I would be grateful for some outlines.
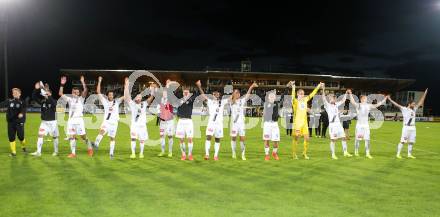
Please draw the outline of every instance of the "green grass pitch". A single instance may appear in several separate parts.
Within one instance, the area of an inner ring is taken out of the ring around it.
[[[87,157],[84,143],[78,143],[78,159],[68,159],[69,146],[67,141],[60,139],[60,157],[52,157],[52,142],[45,142],[41,159],[19,153],[15,159],[8,157],[9,147],[7,140],[5,116],[0,114],[0,216],[131,216],[333,216],[337,217],[350,216],[400,216],[440,216],[440,124],[417,122],[417,141],[414,152],[415,160],[406,159],[398,160],[394,157],[396,145],[400,138],[401,122],[385,122],[382,128],[372,131],[372,161],[363,157],[343,158],[340,141],[336,145],[340,160],[330,160],[328,139],[312,138],[310,144],[310,160],[290,160],[291,138],[285,136],[283,128],[280,151],[280,161],[265,162],[261,131],[258,127],[247,131],[247,161],[231,159],[230,140],[226,129],[218,162],[203,160],[204,148],[204,137],[195,140],[195,162],[180,162],[177,139],[174,143],[174,158],[158,158],[160,146],[146,147],[146,159],[129,160],[129,133],[127,125],[120,124],[116,146],[116,158],[111,161],[108,157],[108,137],[103,140],[98,154],[92,158]],[[27,148],[34,152],[40,118],[38,114],[29,114],[26,128]],[[151,139],[158,139],[158,128],[151,119],[148,128]],[[93,141],[98,130],[88,130],[89,136]],[[353,152],[354,140],[349,142],[349,152]],[[351,136],[355,126],[351,124]],[[402,154],[406,156],[406,145]],[[298,145],[302,151],[302,142]]]

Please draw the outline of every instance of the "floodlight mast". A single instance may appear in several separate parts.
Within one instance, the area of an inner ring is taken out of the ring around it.
[[[0,5],[2,6],[1,15],[3,22],[2,21],[3,31],[3,51],[4,81],[4,94],[6,100],[8,98],[9,88],[8,83],[9,85],[8,79],[9,81],[8,74],[8,10],[7,8],[9,0],[0,0]]]

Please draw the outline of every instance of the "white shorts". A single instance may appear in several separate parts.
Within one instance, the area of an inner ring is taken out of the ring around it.
[[[72,136],[75,135],[84,135],[86,134],[84,120],[81,118],[75,118],[73,119],[69,119],[67,125],[68,133],[66,134]]]
[[[112,121],[107,121],[107,120],[103,122],[100,128],[100,129],[104,131],[104,135],[107,134],[108,134],[109,137],[115,138],[115,137],[117,133],[118,126],[118,122]]]
[[[57,137],[59,136],[59,132],[57,122],[56,120],[52,121],[45,121],[43,120],[40,125],[39,130],[39,135],[45,136],[49,135],[53,137]]]
[[[209,122],[206,129],[206,135],[213,136],[216,138],[223,138],[223,123],[211,122]]]
[[[169,135],[167,136],[172,136],[174,135],[175,127],[174,121],[172,118],[171,120],[165,121],[160,120],[160,136]]]
[[[336,139],[345,138],[345,133],[341,123],[330,123],[329,128],[330,139]]]
[[[176,137],[179,138],[185,138],[185,136],[188,138],[192,138],[194,132],[193,123],[192,119],[179,119],[177,123],[176,132]]]
[[[404,143],[415,143],[416,139],[416,127],[414,126],[403,126],[402,131],[401,142]]]
[[[369,125],[365,124],[357,124],[356,127],[355,136],[357,137],[354,139],[359,140],[370,140],[370,129]]]
[[[130,131],[131,139],[137,139],[141,141],[145,141],[149,139],[147,128],[145,125],[140,126],[138,125],[133,125],[130,127]]]
[[[230,136],[232,137],[241,136],[239,137],[245,136],[245,124],[243,123],[234,123],[231,125],[230,132]]]
[[[280,141],[280,132],[278,124],[278,122],[264,122],[263,127],[263,140],[278,141]]]

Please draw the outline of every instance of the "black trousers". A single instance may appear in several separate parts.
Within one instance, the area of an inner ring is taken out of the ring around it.
[[[317,128],[315,128],[315,132],[316,136],[321,136],[321,129],[322,125],[321,122],[319,122]]]
[[[321,124],[322,126],[321,131],[321,135],[322,137],[326,137],[327,127],[328,129],[329,124],[325,123]]]
[[[8,134],[9,142],[14,142],[16,139],[17,136],[20,141],[23,141],[25,136],[24,131],[24,123],[10,122],[8,122]]]

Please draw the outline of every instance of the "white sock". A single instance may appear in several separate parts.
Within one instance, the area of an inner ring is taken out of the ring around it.
[[[113,155],[114,153],[115,145],[115,141],[110,141],[110,155]]]
[[[53,140],[54,150],[55,153],[59,153],[58,152],[59,139],[58,138],[54,138]]]
[[[215,150],[215,152],[214,156],[217,157],[218,157],[220,147],[220,143],[215,142],[214,146]]]
[[[37,142],[37,153],[41,153],[43,142],[43,138],[38,137]]]
[[[188,155],[192,155],[193,145],[192,141],[191,143],[188,143]]]
[[[232,153],[235,154],[236,152],[236,141],[232,141],[231,139],[231,145]]]
[[[347,153],[347,142],[343,140],[342,139],[342,144],[344,154],[346,151]]]
[[[186,155],[186,154],[185,151],[186,153],[185,147],[185,143],[180,143],[180,150],[181,148],[182,155]]]
[[[413,143],[408,143],[408,155],[412,155]]]
[[[397,149],[397,155],[400,155],[403,145],[402,143],[399,143]]]
[[[358,153],[359,151],[360,141],[359,140],[355,140],[355,152]]]
[[[76,139],[71,139],[70,142],[71,152],[72,154],[76,154]]]
[[[99,146],[99,145],[103,137],[101,134],[98,134],[98,135],[95,140],[95,144],[98,148]]]
[[[245,144],[242,140],[240,143],[242,155],[246,154],[245,153]]]
[[[161,137],[160,139],[161,145],[161,152],[164,153],[165,151],[165,143],[166,145],[165,137]]]
[[[140,141],[140,154],[143,154],[144,152],[145,141]]]
[[[277,153],[278,149],[279,148],[273,148],[273,153]]]
[[[330,148],[332,156],[333,155],[335,155],[335,142],[331,141],[330,144]]]
[[[370,152],[370,141],[369,140],[365,140],[365,148],[366,154],[369,154]]]
[[[270,148],[268,145],[267,147],[265,146],[264,150],[265,148],[265,155],[269,155]]]
[[[92,148],[92,144],[89,139],[85,138],[87,139],[84,140],[87,145],[88,149],[91,149]]]
[[[131,150],[132,154],[135,154],[136,146],[136,141],[131,141]]]
[[[172,136],[171,139],[170,137],[168,141],[169,145],[169,153],[172,153],[173,149],[173,141],[174,143]]]
[[[205,142],[205,155],[209,156],[210,149],[211,145],[211,141],[207,140]]]

